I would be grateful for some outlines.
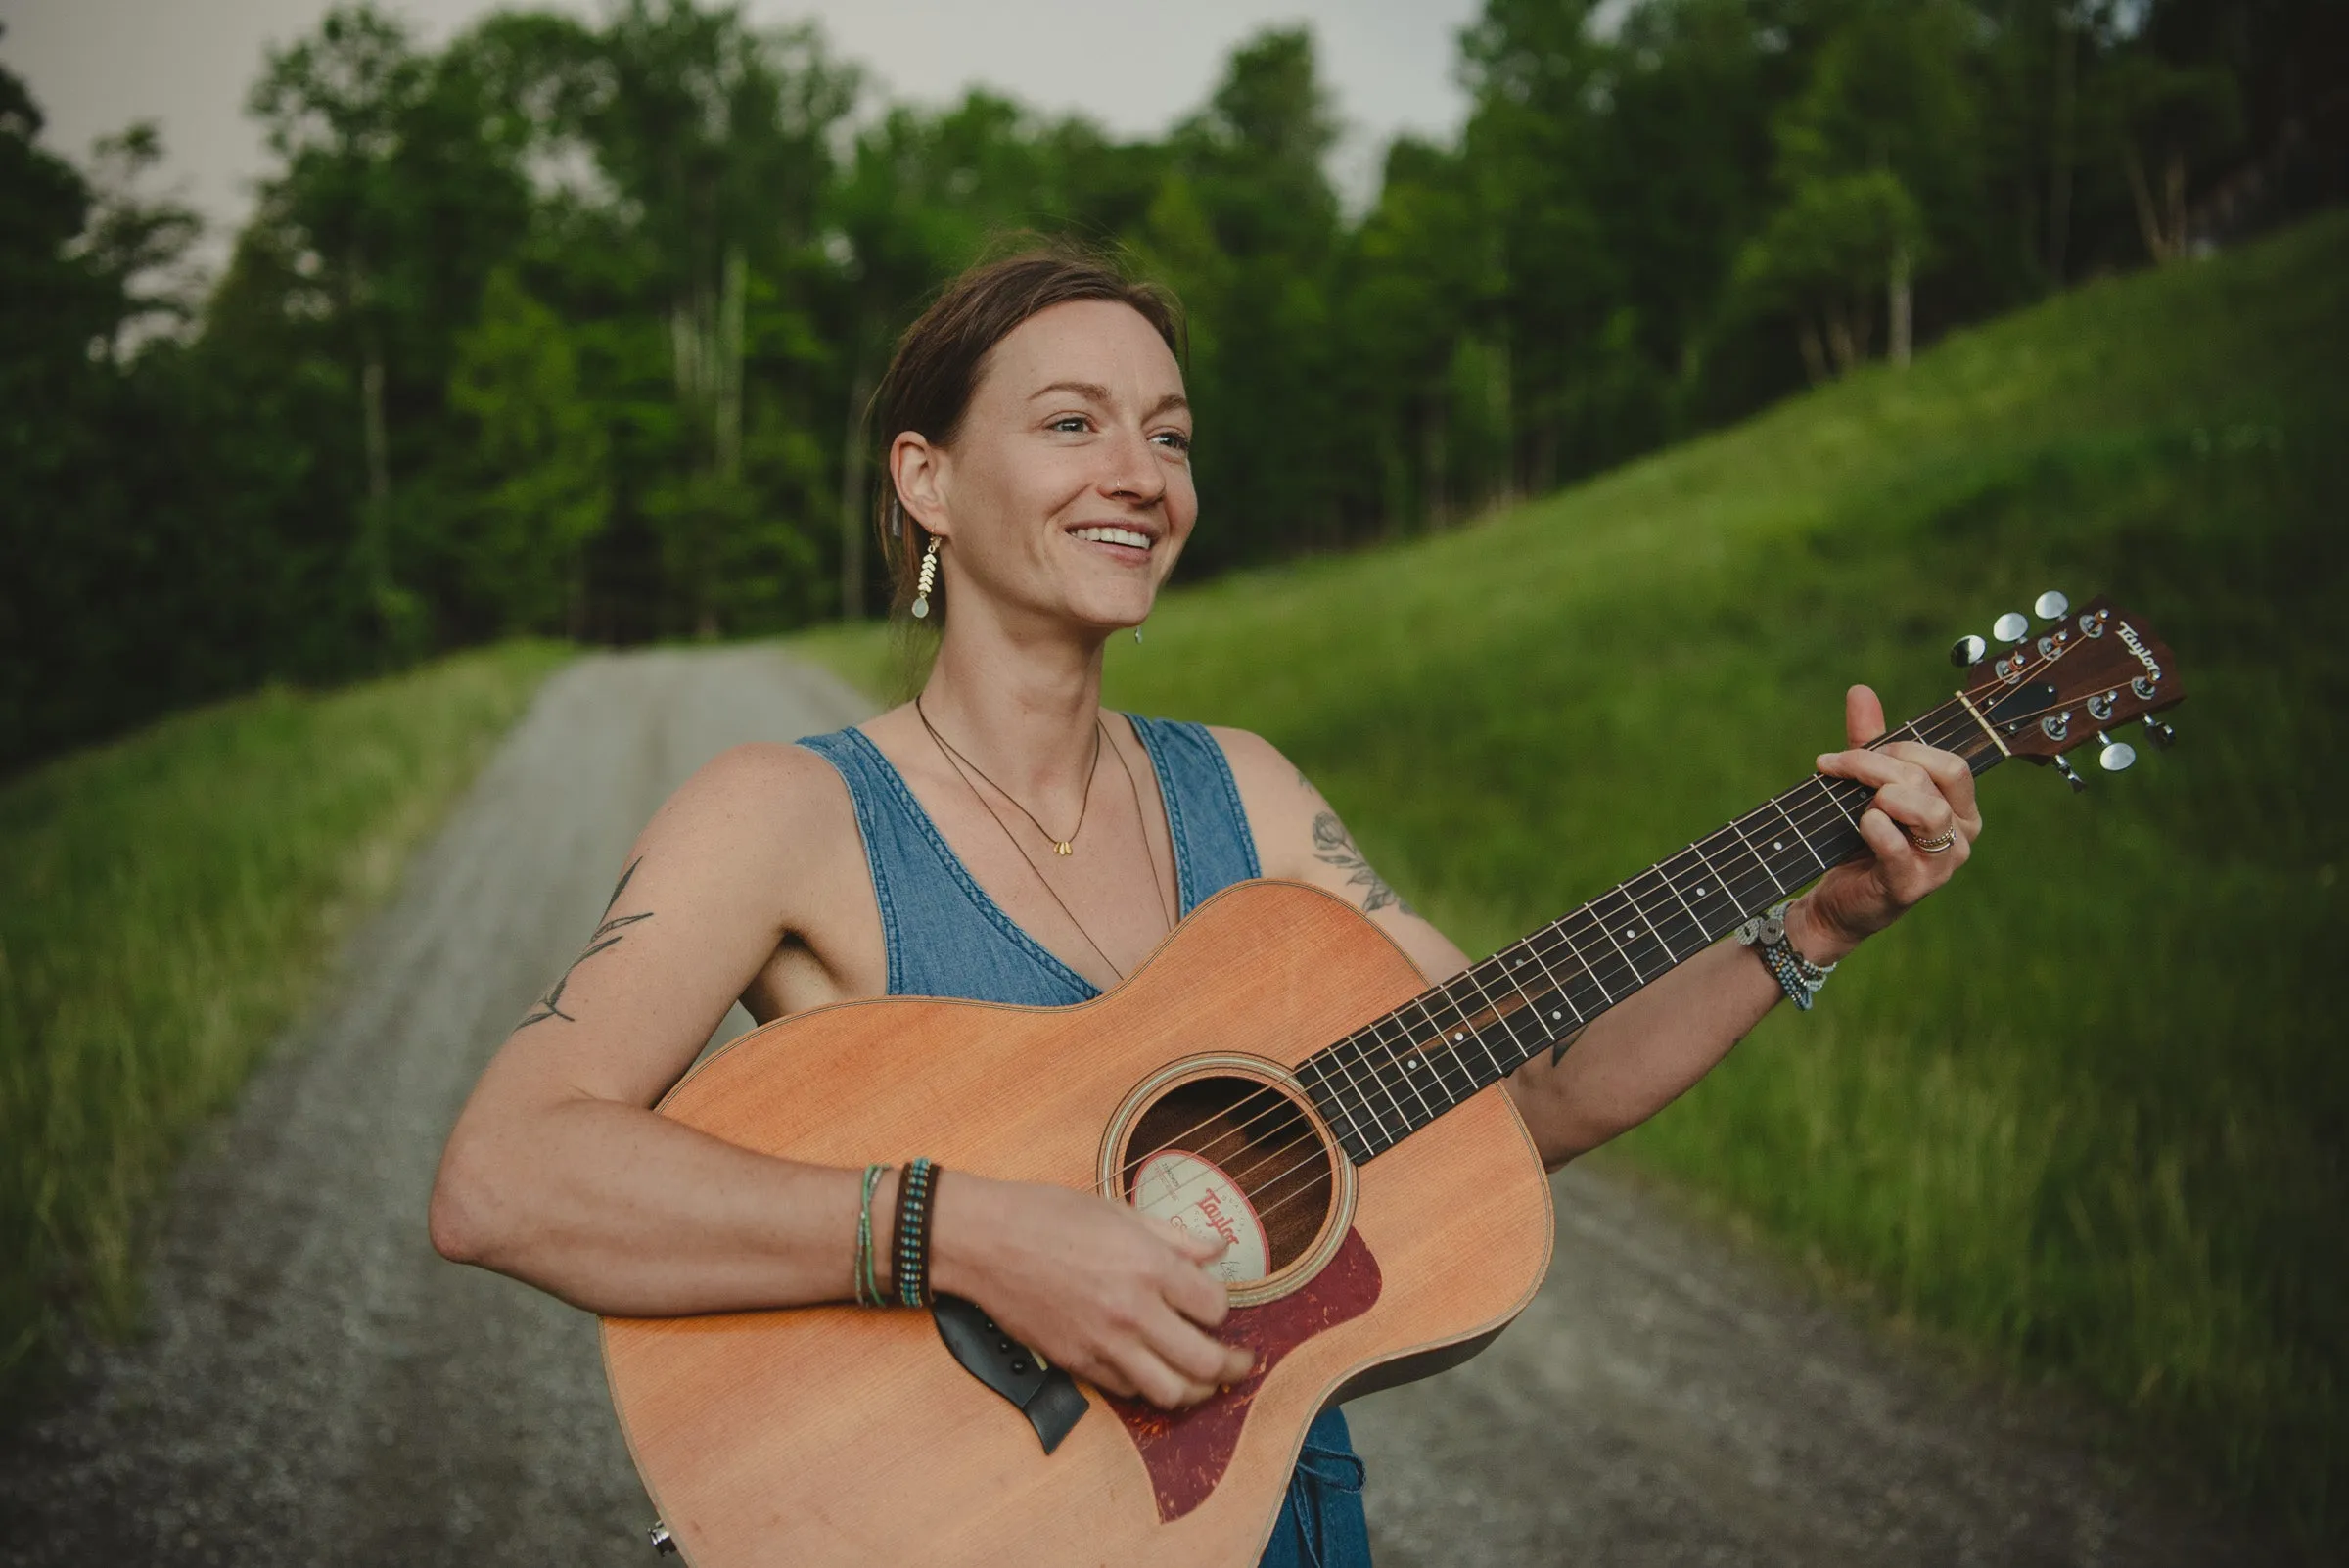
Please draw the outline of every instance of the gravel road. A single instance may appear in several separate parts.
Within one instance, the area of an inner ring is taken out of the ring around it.
[[[136,1345],[89,1357],[64,1405],[0,1445],[0,1561],[32,1565],[649,1565],[646,1504],[610,1416],[590,1318],[516,1283],[438,1261],[424,1235],[424,1204],[441,1140],[487,1052],[580,943],[631,836],[666,794],[711,754],[745,738],[787,739],[861,717],[867,705],[837,681],[760,649],[591,657],[556,677],[383,913],[350,945],[326,1010],[289,1037],[237,1110],[203,1136],[179,1182],[153,1270],[149,1333]],[[1968,1388],[1898,1355],[1785,1281],[1604,1176],[1575,1170],[1557,1179],[1558,1250],[1548,1285],[1516,1327],[1468,1367],[1349,1407],[1371,1475],[1369,1507],[1380,1568],[1463,1564],[2184,1564],[2267,1559],[2091,1459],[2042,1402]]]

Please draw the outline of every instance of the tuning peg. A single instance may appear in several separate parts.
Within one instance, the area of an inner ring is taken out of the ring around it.
[[[2074,793],[2084,793],[2088,785],[2075,771],[2066,757],[2057,756],[2052,759],[2052,764],[2056,772],[2069,784]]]
[[[2099,765],[2107,772],[2121,772],[2133,765],[2137,755],[2134,747],[2125,742],[2117,742],[2106,732],[2098,731],[2099,751]]]
[[[2046,621],[2057,621],[2066,616],[2070,607],[2067,596],[2057,590],[2050,589],[2040,595],[2034,603],[2033,614]]]
[[[2167,750],[2175,743],[2175,731],[2173,727],[2153,716],[2147,715],[2142,721],[2144,733],[2157,749]]]
[[[1958,639],[1949,649],[1949,659],[1953,665],[1960,669],[1969,668],[1984,658],[1988,651],[1988,644],[1980,635],[1968,634]]]
[[[1992,628],[1993,636],[2004,643],[2018,643],[2029,633],[2029,622],[2020,612],[2008,612],[2000,616],[1995,622]]]

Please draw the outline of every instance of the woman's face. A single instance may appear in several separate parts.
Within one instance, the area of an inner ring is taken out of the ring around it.
[[[1057,304],[1026,320],[991,349],[950,448],[901,435],[892,454],[901,493],[918,521],[948,540],[942,557],[949,615],[959,594],[977,593],[1015,615],[1025,612],[1104,631],[1141,623],[1196,522],[1197,503],[1190,467],[1191,421],[1178,364],[1165,343],[1140,313],[1115,301],[1082,300]]]

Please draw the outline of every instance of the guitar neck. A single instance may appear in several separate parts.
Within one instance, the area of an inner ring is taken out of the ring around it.
[[[1299,1079],[1357,1165],[1365,1162],[1545,1050],[1551,1050],[1600,1015],[1835,866],[1865,853],[1857,822],[1874,796],[1870,786],[1816,774],[1299,1064]],[[1991,729],[1960,696],[1876,741],[1916,740],[1957,753],[1980,775],[2006,754]]]

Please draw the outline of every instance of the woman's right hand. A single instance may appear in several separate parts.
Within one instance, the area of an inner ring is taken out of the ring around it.
[[[1097,1195],[1049,1185],[999,1181],[949,1170],[938,1185],[932,1248],[932,1286],[977,1302],[1003,1330],[1049,1360],[1114,1394],[1141,1398],[1168,1409],[1195,1404],[1252,1371],[1255,1356],[1212,1337],[1228,1313],[1227,1288],[1205,1269],[1225,1248]]]

